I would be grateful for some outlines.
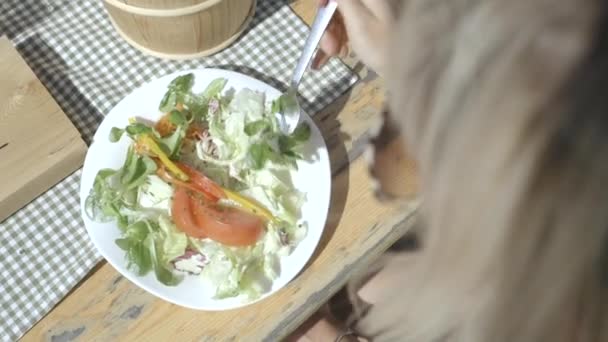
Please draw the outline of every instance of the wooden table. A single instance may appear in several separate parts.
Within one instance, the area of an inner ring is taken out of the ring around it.
[[[317,123],[323,132],[329,147],[334,177],[330,212],[322,240],[306,268],[286,287],[263,301],[240,309],[221,312],[201,312],[180,307],[156,298],[128,281],[104,261],[43,319],[24,336],[23,341],[51,340],[56,341],[111,341],[115,340],[138,341],[278,341],[294,330],[344,285],[349,278],[361,272],[414,224],[417,201],[391,206],[378,204],[369,188],[367,168],[361,157],[369,126],[377,117],[384,99],[382,80],[354,59],[347,57],[346,61],[362,78],[354,88],[316,117]],[[291,5],[300,16],[310,23],[314,15],[316,0],[295,0]],[[410,183],[414,192],[416,180]]]

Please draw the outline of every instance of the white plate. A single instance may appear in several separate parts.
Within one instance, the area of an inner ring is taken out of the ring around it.
[[[103,223],[91,221],[84,211],[84,203],[89,193],[98,170],[105,168],[117,169],[122,166],[130,140],[124,137],[117,143],[111,143],[108,138],[111,127],[126,127],[129,117],[138,117],[155,120],[162,116],[157,107],[167,88],[168,83],[177,76],[192,72],[195,76],[194,92],[200,92],[215,78],[222,77],[228,80],[226,89],[236,89],[247,88],[265,92],[267,101],[280,96],[280,91],[262,82],[238,73],[215,69],[197,69],[177,72],[152,81],[138,88],[116,105],[105,118],[99,127],[85,159],[81,181],[80,194],[82,218],[93,243],[106,260],[124,276],[134,283],[151,293],[165,300],[188,308],[211,311],[232,309],[253,303],[236,298],[218,300],[212,299],[212,294],[196,276],[188,276],[176,287],[168,287],[157,281],[154,272],[142,277],[127,269],[125,254],[114,242],[121,234],[115,222]],[[274,282],[271,290],[256,301],[263,299],[282,288],[298,274],[303,268],[313,253],[320,239],[326,220],[330,200],[331,178],[329,159],[325,143],[319,130],[307,115],[302,115],[301,120],[307,121],[311,127],[311,138],[304,151],[304,155],[314,156],[309,160],[298,162],[298,171],[292,173],[294,186],[307,194],[307,199],[302,208],[302,219],[308,222],[308,233],[289,256],[282,258],[280,275]]]

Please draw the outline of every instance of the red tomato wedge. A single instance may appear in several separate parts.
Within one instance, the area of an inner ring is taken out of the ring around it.
[[[248,246],[256,243],[262,234],[264,227],[264,222],[260,217],[236,208],[207,202],[203,199],[194,197],[190,197],[190,206],[196,225],[204,230],[205,234],[211,239],[220,243],[231,246]]]
[[[196,238],[205,238],[206,236],[205,232],[195,222],[190,203],[191,199],[186,188],[180,187],[176,187],[173,199],[172,208],[172,214],[173,220],[179,230],[183,232],[187,235]]]
[[[190,178],[189,181],[195,187],[203,192],[210,197],[218,199],[226,198],[226,194],[221,187],[202,173],[191,167],[185,164],[177,162],[176,165]]]

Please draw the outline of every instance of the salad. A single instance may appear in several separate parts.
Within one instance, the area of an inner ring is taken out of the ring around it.
[[[141,276],[153,272],[159,281],[168,286],[175,286],[186,277],[196,276],[211,284],[216,299],[240,296],[253,300],[269,290],[273,281],[280,273],[280,257],[289,255],[306,234],[306,222],[300,221],[300,209],[306,196],[292,187],[290,172],[297,169],[297,161],[302,159],[301,148],[310,138],[310,126],[301,123],[290,136],[281,133],[277,118],[282,106],[282,97],[267,104],[265,94],[248,89],[225,90],[227,79],[214,79],[202,93],[193,93],[194,74],[176,77],[170,84],[158,107],[163,116],[155,123],[132,118],[125,128],[112,127],[109,138],[111,142],[130,139],[125,161],[121,169],[100,169],[85,203],[85,211],[90,218],[99,222],[116,221],[122,236],[114,242],[125,252],[129,268]]]

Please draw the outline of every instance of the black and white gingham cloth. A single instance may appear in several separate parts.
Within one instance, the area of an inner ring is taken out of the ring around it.
[[[104,115],[121,99],[144,82],[175,71],[208,66],[234,70],[247,74],[282,89],[287,84],[308,31],[306,25],[290,10],[284,0],[259,0],[255,16],[245,34],[232,46],[216,55],[191,61],[169,61],[143,55],[121,39],[110,24],[101,0],[0,0],[0,35],[7,35],[36,74],[81,133],[88,144]],[[0,224],[0,341],[11,341],[19,338],[40,319],[84,277],[100,259],[89,239],[80,218],[78,188],[81,174],[77,171],[47,192]],[[329,104],[356,82],[356,76],[339,61],[333,60],[320,72],[308,73],[300,87],[304,111],[315,113]]]

